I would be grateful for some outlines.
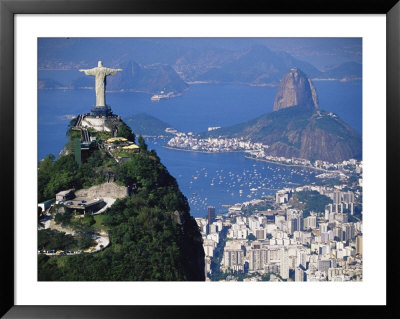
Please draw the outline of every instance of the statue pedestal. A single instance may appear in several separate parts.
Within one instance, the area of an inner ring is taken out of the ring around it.
[[[113,115],[110,107],[106,105],[107,106],[94,106],[91,110],[91,115],[94,116],[101,116],[105,117]]]

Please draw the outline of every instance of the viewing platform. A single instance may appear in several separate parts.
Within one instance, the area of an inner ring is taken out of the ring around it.
[[[91,110],[91,115],[95,117],[100,117],[98,116],[107,117],[112,116],[112,111],[110,107],[110,106],[107,105],[102,107],[98,106],[93,106]]]

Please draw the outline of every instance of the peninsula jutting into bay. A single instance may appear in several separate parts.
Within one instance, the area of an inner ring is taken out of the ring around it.
[[[245,151],[251,153],[252,157],[259,159],[271,160],[275,162],[303,163],[309,166],[320,167],[319,161],[326,162],[325,166],[353,158],[361,160],[362,154],[361,136],[335,114],[320,110],[318,106],[318,99],[316,91],[310,79],[299,69],[293,68],[282,78],[279,90],[276,96],[274,104],[274,112],[263,115],[255,119],[229,127],[212,129],[205,133],[187,135],[177,132],[175,137],[168,142],[168,146],[196,151],[214,152],[223,151]],[[316,165],[311,165],[310,161],[318,161]]]

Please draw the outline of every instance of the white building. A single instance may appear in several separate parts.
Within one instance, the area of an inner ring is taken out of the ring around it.
[[[296,267],[295,270],[295,281],[298,282],[303,282],[304,280],[304,272],[300,267]]]
[[[268,261],[268,250],[266,249],[252,249],[250,250],[249,259],[249,269],[250,271],[263,270],[266,263],[267,265]]]
[[[288,252],[286,248],[282,248],[280,251],[280,276],[284,279],[288,279],[289,277],[289,267]]]

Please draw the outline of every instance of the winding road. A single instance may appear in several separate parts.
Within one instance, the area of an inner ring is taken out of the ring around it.
[[[100,229],[100,232],[91,236],[96,242],[96,246],[93,246],[86,250],[80,252],[90,253],[94,253],[99,251],[103,249],[109,245],[110,241],[109,237],[106,231]],[[44,225],[44,229],[51,229],[75,236],[76,232],[72,228],[66,227],[61,226],[60,224],[56,224],[54,220],[52,220],[50,215],[46,213],[45,217],[39,221]],[[98,211],[92,214],[97,215],[102,213],[114,203],[116,199],[112,198],[103,198],[104,202],[106,202],[106,206],[105,206]],[[60,256],[60,254],[54,253],[43,253],[49,256]],[[39,229],[43,229],[41,226]],[[72,254],[77,254],[76,252]]]

